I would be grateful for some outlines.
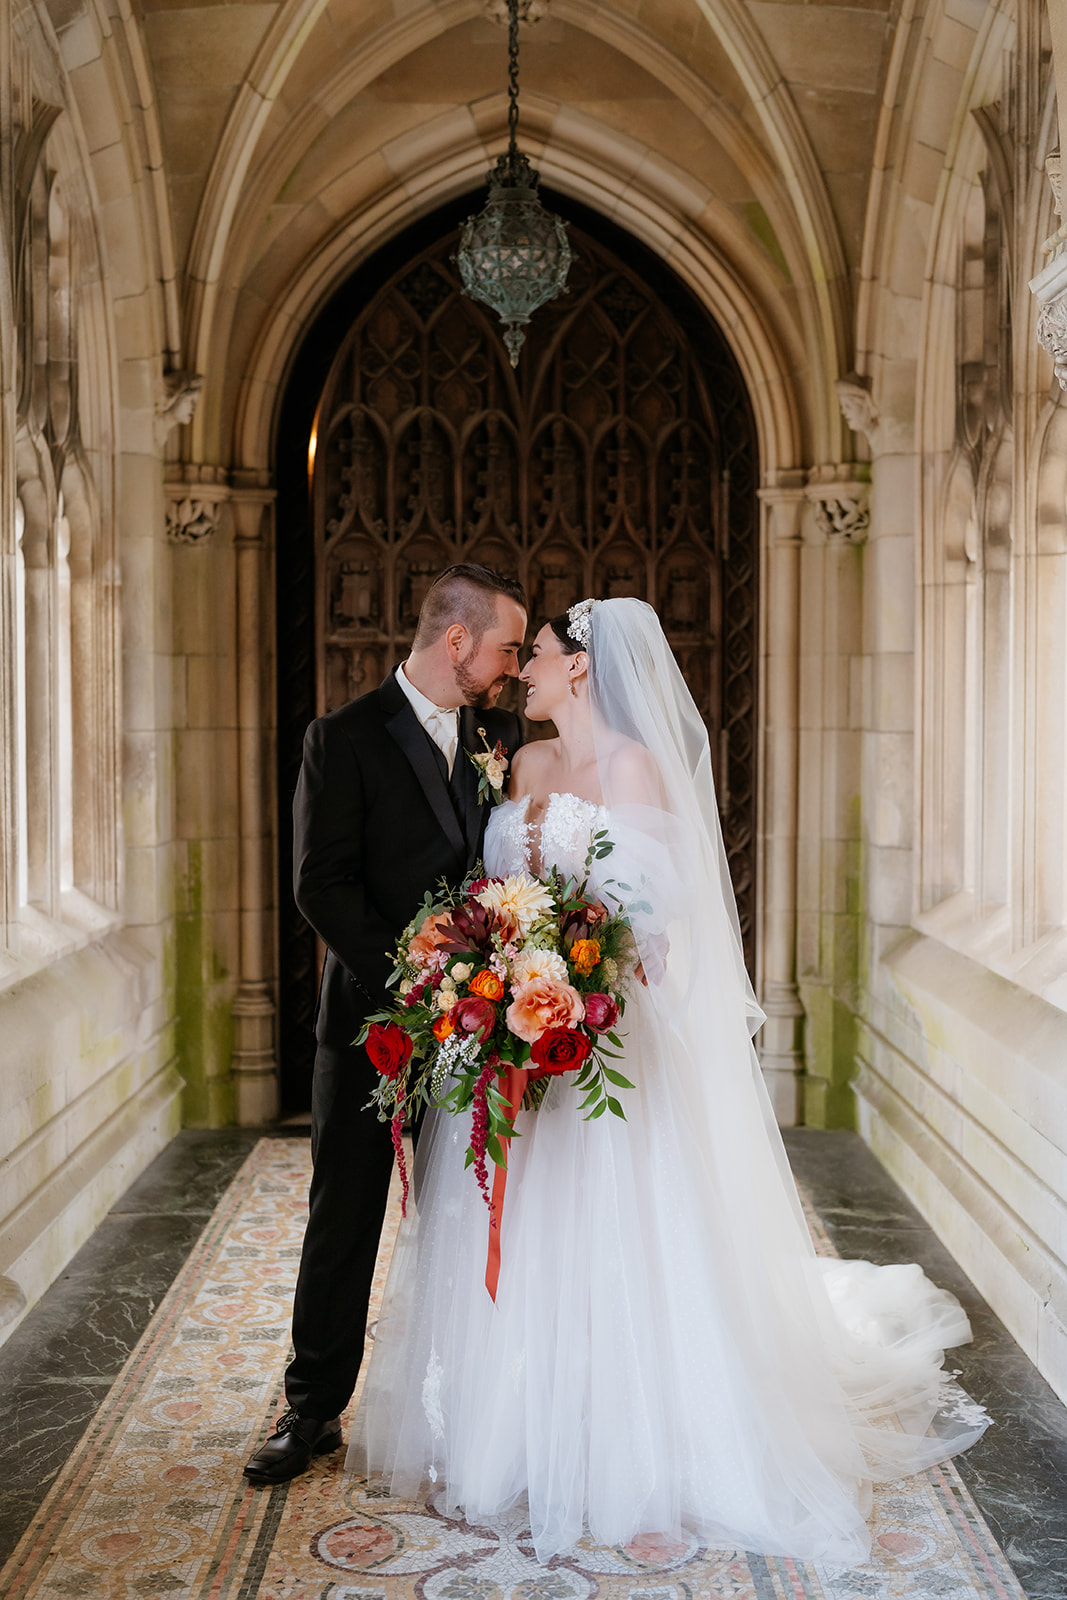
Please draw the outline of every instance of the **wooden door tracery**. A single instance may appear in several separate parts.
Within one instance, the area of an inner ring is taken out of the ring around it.
[[[536,314],[517,373],[511,370],[495,321],[460,293],[451,232],[407,262],[371,296],[340,344],[316,410],[310,517],[313,551],[315,704],[303,715],[321,714],[374,687],[407,652],[423,595],[437,570],[459,560],[477,560],[518,575],[528,588],[533,626],[585,596],[635,595],[654,604],[709,729],[725,837],[750,965],[755,907],[757,452],[751,409],[738,368],[721,334],[679,286],[669,301],[599,240],[571,225],[576,257],[568,296]],[[299,709],[288,709],[295,743]]]

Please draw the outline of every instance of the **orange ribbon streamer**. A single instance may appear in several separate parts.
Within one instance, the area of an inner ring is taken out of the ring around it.
[[[501,1261],[501,1222],[507,1178],[507,1164],[503,1167],[495,1166],[490,1205],[489,1236],[485,1283],[490,1296],[495,1303]],[[512,1127],[522,1103],[529,1075],[526,1069],[509,1064],[506,1072],[499,1076],[498,1085],[509,1107],[509,1122]],[[510,1137],[503,1137],[501,1141],[506,1163],[509,1155]]]

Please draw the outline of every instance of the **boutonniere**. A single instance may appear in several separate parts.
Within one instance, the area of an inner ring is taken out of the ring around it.
[[[494,805],[503,800],[503,787],[508,767],[508,761],[505,748],[499,740],[492,749],[488,745],[485,727],[478,727],[477,732],[485,748],[482,752],[466,751],[479,774],[477,795],[479,803],[489,802]]]

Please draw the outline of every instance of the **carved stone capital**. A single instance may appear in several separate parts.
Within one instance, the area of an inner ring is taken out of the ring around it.
[[[157,444],[163,445],[174,427],[190,422],[195,412],[204,383],[203,376],[190,372],[177,371],[164,374],[162,392],[156,402],[155,435]]]
[[[866,541],[870,524],[869,483],[854,476],[844,476],[850,469],[846,466],[838,469],[815,469],[805,491],[805,497],[813,503],[815,525],[823,541],[829,544],[844,544],[859,545]]]
[[[165,484],[166,504],[166,534],[168,542],[178,545],[199,545],[208,542],[218,529],[222,504],[231,496],[223,475],[213,468],[199,468],[186,465],[182,480],[170,480]]]

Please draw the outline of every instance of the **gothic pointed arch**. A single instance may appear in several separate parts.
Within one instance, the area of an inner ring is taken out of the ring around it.
[[[754,418],[740,371],[721,331],[661,263],[603,220],[583,210],[572,230],[578,259],[568,296],[538,316],[517,374],[511,371],[495,324],[461,293],[452,260],[457,220],[453,209],[402,236],[353,280],[322,316],[294,366],[278,423],[279,807],[288,815],[307,720],[375,686],[406,654],[423,592],[434,572],[456,560],[475,558],[517,573],[528,587],[533,621],[558,612],[584,595],[635,595],[655,604],[710,731],[726,839],[750,960],[755,935],[758,456]],[[281,1060],[294,1103],[312,1051],[316,943],[288,897],[288,839],[281,829]]]

